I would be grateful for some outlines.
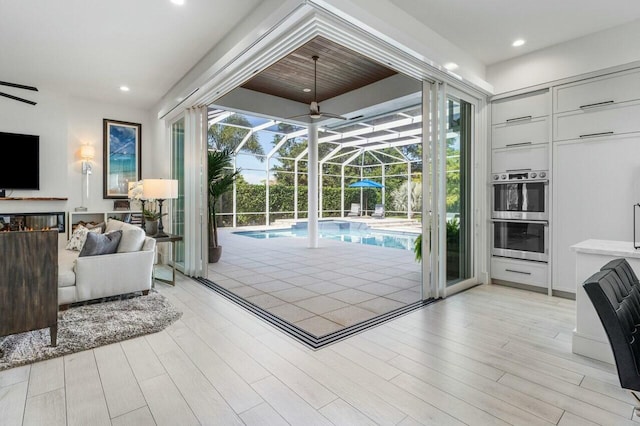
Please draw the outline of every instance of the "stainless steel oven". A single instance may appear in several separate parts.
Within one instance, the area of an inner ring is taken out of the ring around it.
[[[514,220],[494,220],[492,222],[493,243],[492,248],[492,255],[505,257],[544,262],[548,262],[549,254],[549,239],[548,222],[544,221]]]
[[[548,186],[549,182],[548,171],[513,170],[493,174],[492,184],[493,188],[492,197],[492,218],[497,219],[536,220],[543,221],[549,219]]]

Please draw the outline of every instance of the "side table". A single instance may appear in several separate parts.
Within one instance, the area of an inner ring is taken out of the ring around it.
[[[175,243],[183,240],[183,237],[176,235],[170,234],[166,237],[153,237],[156,241],[157,244],[164,243],[172,243],[172,279],[168,280],[160,278],[156,278],[154,272],[154,281],[157,280],[175,286],[175,282],[176,266],[175,256],[176,250]]]

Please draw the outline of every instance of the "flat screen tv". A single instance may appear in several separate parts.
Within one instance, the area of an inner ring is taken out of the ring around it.
[[[4,165],[0,167],[0,190],[39,190],[39,136],[35,135],[20,134],[0,132],[0,156],[4,161]]]

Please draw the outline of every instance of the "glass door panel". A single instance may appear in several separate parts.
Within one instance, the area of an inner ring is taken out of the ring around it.
[[[172,151],[171,160],[171,169],[172,179],[177,179],[179,187],[178,194],[178,198],[172,201],[171,222],[172,233],[178,235],[185,235],[184,218],[184,196],[185,192],[184,183],[184,146],[185,124],[184,117],[171,124],[171,147]],[[184,270],[185,240],[175,243],[176,253],[172,254],[174,262],[179,269]]]
[[[472,105],[466,102],[448,97],[446,103],[446,147],[445,190],[446,216],[445,220],[446,232],[445,250],[446,256],[446,282],[447,286],[454,284],[471,277],[471,158],[471,135]]]

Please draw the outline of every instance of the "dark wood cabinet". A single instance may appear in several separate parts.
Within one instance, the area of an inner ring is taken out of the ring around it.
[[[0,336],[24,332],[49,327],[51,336],[51,345],[55,347],[57,338],[58,290],[57,286],[58,264],[58,230],[48,231],[22,231],[0,232]]]

